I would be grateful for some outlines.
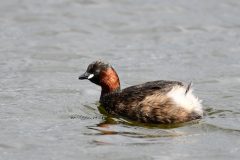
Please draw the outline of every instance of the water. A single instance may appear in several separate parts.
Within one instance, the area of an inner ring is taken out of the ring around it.
[[[240,155],[240,66],[240,0],[180,0],[140,0],[136,1],[126,0],[105,0],[101,1],[93,0],[48,0],[44,1],[24,0],[9,0],[0,2],[0,129],[0,159],[9,160],[16,159],[20,160],[31,159],[43,160],[48,159],[64,160],[69,159],[117,159],[139,160],[200,159],[239,159]],[[167,128],[160,126],[154,127],[130,124],[121,119],[116,118],[110,119],[100,114],[97,108],[100,92],[100,88],[86,81],[78,81],[78,76],[85,71],[88,64],[97,59],[102,59],[111,63],[118,72],[121,79],[122,88],[132,85],[152,80],[165,79],[193,82],[196,94],[202,100],[206,114],[203,120],[197,123],[193,123]]]

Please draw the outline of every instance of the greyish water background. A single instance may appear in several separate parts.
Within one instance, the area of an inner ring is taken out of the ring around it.
[[[20,160],[33,159],[38,160],[55,159],[59,160],[86,159],[92,160],[96,159],[115,160],[126,159],[130,160],[209,159],[240,159],[240,6],[240,0],[141,0],[136,1],[128,0],[47,0],[43,1],[27,0],[9,0],[0,2],[0,151],[0,159],[7,160]],[[193,81],[196,95],[202,99],[206,114],[205,118],[198,123],[168,129],[160,128],[152,128],[127,124],[118,119],[108,125],[104,124],[104,118],[97,109],[97,103],[100,93],[100,88],[86,81],[81,81],[77,79],[80,73],[84,72],[88,64],[97,59],[102,59],[110,62],[118,72],[121,79],[122,88],[147,81],[162,79],[180,80],[186,82]]]

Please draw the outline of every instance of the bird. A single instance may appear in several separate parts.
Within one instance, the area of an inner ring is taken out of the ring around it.
[[[173,124],[182,123],[194,120],[201,119],[203,116],[203,111],[201,101],[193,94],[193,90],[190,82],[187,86],[182,82],[178,81],[174,81],[162,80],[152,81],[128,87],[121,90],[119,77],[117,73],[113,67],[108,63],[98,60],[89,64],[87,68],[86,72],[79,76],[79,80],[88,80],[97,85],[101,87],[101,93],[99,102],[103,106],[107,113],[114,116],[118,116],[134,121],[143,123],[158,124]]]

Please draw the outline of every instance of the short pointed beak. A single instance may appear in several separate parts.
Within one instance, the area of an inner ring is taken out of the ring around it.
[[[91,73],[86,72],[85,73],[80,76],[79,75],[79,80],[88,79],[88,78],[90,74]]]

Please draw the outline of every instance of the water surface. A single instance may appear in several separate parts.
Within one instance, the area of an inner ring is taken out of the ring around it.
[[[240,155],[240,23],[240,1],[236,0],[167,0],[140,0],[136,1],[126,0],[105,0],[101,1],[93,0],[48,0],[44,1],[24,0],[0,1],[0,126],[0,159],[8,160],[17,159],[21,160],[32,159],[44,160],[49,159],[106,159],[150,160],[189,159],[239,159]],[[78,81],[78,76],[83,73],[90,62],[99,58],[110,62],[115,68],[120,76],[122,88],[147,81],[162,79],[180,80],[188,83],[192,80],[196,95],[202,100],[206,114],[203,120],[178,126],[147,126],[132,124],[117,118],[108,118],[99,113],[97,108],[100,92],[100,88],[86,81]]]

